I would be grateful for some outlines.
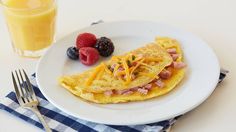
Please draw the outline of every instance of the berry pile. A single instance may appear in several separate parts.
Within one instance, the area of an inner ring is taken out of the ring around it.
[[[76,60],[80,59],[81,63],[85,65],[92,65],[96,63],[99,59],[99,55],[106,57],[110,56],[114,51],[114,47],[113,43],[110,39],[106,37],[102,37],[98,39],[97,39],[95,35],[91,33],[81,33],[83,34],[79,34],[76,39],[76,47],[69,47],[67,50],[67,55],[70,59],[75,60]]]

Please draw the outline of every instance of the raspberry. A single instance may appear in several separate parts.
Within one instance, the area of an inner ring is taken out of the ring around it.
[[[81,63],[83,63],[85,65],[92,65],[98,61],[99,57],[99,53],[95,48],[89,47],[84,47],[79,50],[79,55]]]
[[[93,47],[96,43],[97,40],[95,35],[90,33],[83,33],[79,35],[78,34],[76,41],[76,45],[78,49],[84,47]]]

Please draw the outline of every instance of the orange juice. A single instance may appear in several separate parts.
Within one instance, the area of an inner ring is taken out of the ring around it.
[[[55,1],[53,0],[2,0],[2,3],[4,7],[4,13],[12,41],[14,50],[18,53],[23,56],[36,57],[40,56],[42,51],[46,49],[53,42],[54,38],[55,26],[56,8]]]

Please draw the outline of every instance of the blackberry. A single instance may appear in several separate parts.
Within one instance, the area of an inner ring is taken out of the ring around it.
[[[111,40],[111,39],[104,37],[102,37],[98,39],[96,43],[95,47],[98,51],[101,56],[107,57],[111,55],[114,51],[114,46],[112,41]]]
[[[79,52],[77,48],[75,47],[70,47],[66,50],[68,51],[66,52],[68,57],[73,60],[75,60],[79,59]]]

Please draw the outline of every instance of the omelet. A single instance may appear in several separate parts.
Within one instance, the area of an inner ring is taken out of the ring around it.
[[[185,72],[185,68],[183,68],[187,65],[183,62],[183,54],[179,43],[175,40],[170,38],[163,37],[156,38],[155,42],[120,56],[113,56],[108,62],[103,62],[96,67],[84,72],[73,75],[66,75],[59,78],[59,82],[61,86],[65,88],[75,95],[85,100],[96,103],[100,103],[104,104],[111,103],[118,103],[134,101],[140,101],[145,100],[163,95],[174,89],[177,84],[183,79]]]
[[[60,82],[73,87],[76,89],[81,89],[88,92],[101,93],[105,91],[114,89],[121,90],[139,86],[146,84],[154,79],[159,72],[167,66],[171,64],[172,60],[171,56],[164,50],[159,46],[154,43],[152,43],[138,49],[125,54],[120,56],[113,56],[110,61],[101,64],[94,68],[79,74],[74,75],[70,76],[65,76],[60,79]],[[136,78],[132,80],[132,74],[141,74],[136,76]],[[126,79],[121,77],[126,76]]]

